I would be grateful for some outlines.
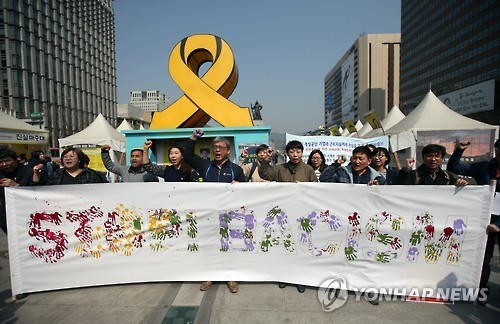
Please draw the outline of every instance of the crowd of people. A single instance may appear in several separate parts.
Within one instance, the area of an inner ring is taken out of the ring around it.
[[[185,146],[174,145],[168,149],[170,166],[158,165],[151,162],[149,156],[152,141],[146,141],[142,147],[131,150],[129,165],[125,166],[113,162],[109,155],[110,145],[101,146],[101,158],[107,170],[120,176],[123,182],[157,182],[159,177],[168,182],[220,182],[224,183],[273,181],[280,182],[321,182],[375,185],[445,185],[466,186],[469,182],[459,175],[468,176],[479,185],[489,184],[490,180],[497,179],[496,191],[499,192],[500,164],[500,139],[495,142],[495,157],[489,161],[473,163],[461,163],[460,159],[464,151],[471,143],[460,143],[451,156],[445,171],[441,168],[446,153],[445,147],[437,144],[426,145],[422,151],[423,163],[415,168],[415,159],[406,159],[406,165],[399,169],[388,166],[391,160],[390,153],[386,148],[370,145],[355,147],[348,163],[343,155],[330,165],[326,164],[324,154],[319,150],[314,150],[310,153],[306,164],[302,159],[304,148],[300,141],[294,140],[288,142],[285,149],[287,162],[280,164],[274,163],[275,150],[266,144],[259,145],[256,149],[256,161],[245,164],[245,160],[249,155],[247,150],[241,150],[238,165],[230,161],[231,145],[230,141],[223,137],[217,137],[212,140],[213,160],[195,154],[195,142],[204,135],[203,129],[195,129]],[[0,184],[1,214],[0,224],[3,231],[7,233],[4,187],[19,186],[52,185],[102,183],[108,182],[104,174],[88,167],[90,159],[83,151],[77,148],[66,148],[61,155],[62,168],[49,169],[42,151],[34,151],[29,161],[19,161],[16,152],[3,147],[0,151]],[[481,279],[481,287],[486,289],[491,269],[490,264],[496,240],[500,243],[500,215],[492,215],[491,224],[487,227],[488,240]],[[232,294],[238,292],[238,283],[230,280],[227,285]],[[204,281],[199,288],[204,291],[211,287],[213,281]],[[297,284],[297,290],[302,293],[307,288]],[[286,283],[279,283],[280,288],[286,287]]]

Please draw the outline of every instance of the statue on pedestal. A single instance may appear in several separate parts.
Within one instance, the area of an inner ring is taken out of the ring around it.
[[[253,119],[254,120],[262,120],[262,119],[261,115],[260,110],[262,110],[262,106],[256,101],[254,105],[251,104],[251,108]]]

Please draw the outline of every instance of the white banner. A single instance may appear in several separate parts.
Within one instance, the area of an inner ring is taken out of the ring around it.
[[[347,160],[346,164],[347,164],[352,154],[353,149],[362,145],[372,144],[377,147],[384,147],[389,149],[389,143],[388,136],[373,137],[367,139],[363,139],[351,137],[333,136],[299,136],[286,133],[286,140],[287,144],[291,140],[298,140],[304,145],[303,158],[302,156],[303,161],[307,163],[310,152],[316,149],[321,150],[325,157],[326,164],[329,165],[335,161],[336,161],[339,155],[343,155]]]
[[[13,294],[76,287],[137,282],[172,281],[278,281],[318,286],[327,278],[345,277],[349,288],[386,287],[478,287],[486,239],[485,228],[489,222],[493,191],[490,186],[474,186],[457,189],[452,186],[375,186],[317,183],[237,183],[233,185],[214,183],[124,183],[109,184],[6,188],[8,220],[10,265]]]

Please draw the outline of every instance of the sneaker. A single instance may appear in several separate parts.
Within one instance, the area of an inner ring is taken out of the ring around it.
[[[210,281],[206,281],[201,284],[199,289],[202,291],[206,291],[207,290],[212,286],[212,282]]]
[[[296,287],[299,293],[304,293],[306,289],[307,288],[303,285],[297,285]]]
[[[227,284],[227,286],[230,292],[233,293],[237,293],[238,291],[238,283],[234,281],[229,281]]]
[[[283,289],[284,288],[289,284],[283,282],[279,282],[279,288]]]

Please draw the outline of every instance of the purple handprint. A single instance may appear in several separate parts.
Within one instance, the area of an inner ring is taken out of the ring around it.
[[[245,238],[244,241],[246,247],[248,251],[253,251],[254,249],[254,244],[253,246],[254,242],[249,238]]]
[[[417,247],[411,247],[408,249],[407,260],[411,261],[415,261],[415,260],[419,253],[419,251]]]
[[[328,218],[327,222],[329,226],[330,230],[336,230],[341,227],[340,220],[336,215],[330,215],[329,220]]]
[[[286,213],[285,214],[282,210],[277,216],[277,219],[279,226],[283,228],[288,222],[288,219]]]
[[[228,251],[229,249],[229,242],[226,238],[222,238],[220,239],[221,247],[221,251]]]
[[[274,216],[268,216],[270,215],[266,216],[265,221],[264,219],[263,226],[264,228],[268,228],[271,224],[273,222]]]
[[[457,235],[462,235],[464,232],[464,230],[467,226],[462,219],[458,219],[453,222],[453,226],[454,230]]]
[[[245,220],[246,227],[250,230],[254,229],[255,225],[255,218],[253,214],[247,214],[244,216]]]
[[[228,228],[229,226],[228,222],[225,220],[230,216],[225,213],[220,213],[219,216],[219,223],[221,227]]]
[[[307,217],[308,218],[311,225],[314,226],[316,225],[316,219],[318,218],[316,212],[314,211],[310,213]]]

